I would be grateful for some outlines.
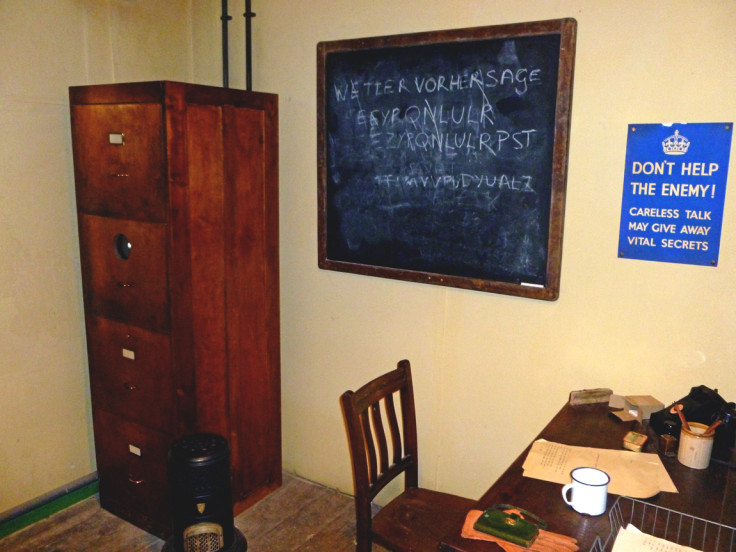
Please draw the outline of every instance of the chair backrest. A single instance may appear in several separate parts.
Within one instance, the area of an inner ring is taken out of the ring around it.
[[[392,480],[403,473],[405,488],[418,487],[417,427],[410,364],[408,360],[403,360],[398,363],[397,369],[378,377],[355,391],[346,391],[341,397],[341,404],[347,432],[352,462],[354,485],[358,517],[370,515],[370,502]],[[398,396],[399,412],[395,400]]]

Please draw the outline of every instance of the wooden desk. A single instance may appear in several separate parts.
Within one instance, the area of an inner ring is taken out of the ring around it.
[[[605,539],[609,533],[609,522],[607,514],[593,517],[578,514],[562,501],[560,484],[523,477],[522,465],[532,444],[526,449],[478,501],[476,507],[481,510],[500,503],[508,503],[529,510],[548,522],[549,531],[576,537],[581,552],[588,552],[598,535]],[[676,458],[660,457],[680,493],[660,493],[647,501],[653,504],[727,525],[736,526],[736,470],[713,462],[707,470],[694,470],[681,465]],[[540,434],[539,438],[568,445],[615,449],[621,449],[623,436],[630,430],[647,433],[647,429],[637,422],[621,422],[610,413],[606,404],[571,406],[566,404]],[[465,539],[460,536],[461,523],[441,541],[440,550],[447,552],[486,552],[501,551],[500,547],[492,543]],[[649,433],[649,439],[643,452],[657,452],[658,439],[653,433]],[[617,497],[609,494],[607,510],[611,508]]]

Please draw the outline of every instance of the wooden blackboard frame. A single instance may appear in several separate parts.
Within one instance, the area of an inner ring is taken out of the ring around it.
[[[488,292],[552,301],[559,297],[566,188],[572,91],[577,23],[573,18],[493,26],[324,42],[319,43],[317,49],[318,181],[318,209],[319,267],[324,269]],[[332,198],[332,184],[329,180],[328,162],[330,137],[327,129],[330,95],[326,78],[328,57],[334,54],[416,46],[452,44],[465,41],[500,41],[517,40],[542,35],[559,35],[556,93],[554,105],[554,134],[549,171],[551,181],[548,198],[544,195],[543,200],[549,202],[546,261],[540,282],[534,283],[470,276],[412,269],[400,266],[386,266],[372,262],[357,262],[329,254],[328,243],[331,238],[328,222],[328,207]]]

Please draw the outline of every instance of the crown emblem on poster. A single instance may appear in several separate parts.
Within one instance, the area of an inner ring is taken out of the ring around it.
[[[662,142],[663,152],[668,155],[681,155],[687,152],[690,142],[687,138],[679,134],[677,129],[674,134],[668,137]]]

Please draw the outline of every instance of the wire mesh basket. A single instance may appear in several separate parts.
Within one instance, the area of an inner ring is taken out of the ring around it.
[[[627,497],[619,497],[609,512],[610,533],[604,540],[598,536],[589,552],[610,552],[613,548],[616,536],[620,528],[631,524],[644,533],[705,552],[729,552],[736,551],[736,528],[731,527]]]

